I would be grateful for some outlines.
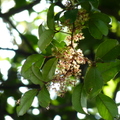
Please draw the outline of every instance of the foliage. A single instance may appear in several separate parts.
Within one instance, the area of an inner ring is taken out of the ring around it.
[[[113,17],[117,19],[118,15],[114,16],[111,11],[107,13],[104,11],[105,7],[109,8],[113,8],[115,6],[108,6],[107,2],[100,0],[67,0],[66,4],[62,4],[62,2],[58,0],[52,1],[46,15],[46,22],[41,24],[37,27],[39,36],[38,41],[36,41],[37,37],[32,34],[28,35],[29,31],[26,35],[21,34],[10,20],[8,15],[6,18],[2,12],[1,15],[19,34],[22,40],[22,43],[17,50],[23,54],[16,54],[13,59],[12,62],[16,64],[15,68],[12,66],[8,73],[8,77],[7,81],[2,80],[2,76],[1,78],[4,92],[1,95],[1,103],[0,107],[4,107],[4,115],[1,116],[3,120],[5,115],[10,115],[14,119],[47,119],[45,120],[53,119],[58,113],[63,120],[71,119],[78,120],[77,113],[81,113],[85,115],[85,120],[96,120],[100,119],[111,120],[119,120],[118,106],[120,105],[115,102],[116,95],[120,88],[119,84],[120,82],[120,49],[119,38],[120,36],[117,30],[113,29],[114,24],[110,21]],[[32,102],[37,97],[39,106],[38,107],[43,114],[42,116],[41,112],[38,116],[33,116],[31,110],[33,110]],[[8,107],[7,98],[9,96],[13,96],[16,100],[20,99],[17,107],[12,107],[13,111]],[[15,0],[16,5],[15,8],[10,9],[10,11],[17,9],[24,6],[36,4],[37,0],[30,3],[26,0],[20,3],[18,0]],[[114,86],[115,88],[111,96],[105,92],[105,88],[107,85],[111,93],[111,87],[109,87],[107,83],[113,80],[115,84]],[[23,85],[30,89],[25,92],[20,100],[21,93],[17,90]],[[18,81],[17,76],[17,67],[22,65],[21,72],[22,77]],[[29,81],[28,85],[21,84],[22,78],[23,77]],[[55,7],[57,6],[61,7],[61,11],[56,14]],[[15,88],[10,90],[4,89],[7,85],[11,84],[11,88]],[[23,65],[19,64],[23,59],[27,59],[26,60]],[[55,93],[54,98],[51,97],[52,94],[51,91]],[[28,10],[30,14],[35,11],[31,10]],[[35,52],[37,48],[39,48],[39,52]],[[114,4],[120,3],[117,0]],[[18,110],[16,115],[15,110]],[[34,39],[29,41],[28,39]],[[91,108],[93,112],[90,111]],[[27,45],[27,47],[23,46]],[[11,74],[15,73],[15,75]]]

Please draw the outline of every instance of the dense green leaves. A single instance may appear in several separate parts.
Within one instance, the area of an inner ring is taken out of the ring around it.
[[[49,59],[43,67],[42,72],[44,81],[48,81],[52,79],[55,73],[56,66],[58,59],[54,58],[50,58],[52,59]]]
[[[73,91],[72,98],[72,104],[75,110],[81,113],[85,113],[86,112],[87,113],[86,109],[87,110],[86,106],[87,108],[87,96],[84,90],[83,85],[84,84],[80,84],[76,86]]]
[[[106,40],[102,43],[100,44],[96,51],[96,57],[95,55],[96,60],[109,61],[115,59],[119,54],[118,50],[119,52],[119,46],[116,45],[118,45],[118,41],[113,39],[108,39]],[[115,55],[114,53],[115,51]],[[113,58],[112,56],[113,54]]]
[[[103,84],[103,80],[102,76],[100,72],[97,68],[98,67],[92,66],[90,67],[89,67],[85,76],[85,80],[83,81],[85,81],[84,86],[86,91],[90,97],[95,97],[98,93],[99,95],[100,90],[101,91]]]
[[[102,94],[99,94],[96,98],[96,105],[99,112],[102,117],[106,120],[113,120],[115,116],[116,117],[117,117],[118,113],[117,107],[114,101],[110,98]]]
[[[51,42],[53,38],[54,34],[53,30],[45,30],[41,35],[39,41],[38,42],[38,46],[41,51],[45,50],[45,49]]]
[[[26,112],[30,107],[32,103],[34,98],[36,95],[38,91],[36,90],[30,90],[26,92],[22,97],[20,101],[20,104],[17,108],[17,112],[18,116],[21,116],[26,113]]]
[[[50,95],[48,91],[45,86],[39,91],[37,98],[38,96],[38,99],[40,106],[47,108],[45,107],[49,107],[50,101]]]

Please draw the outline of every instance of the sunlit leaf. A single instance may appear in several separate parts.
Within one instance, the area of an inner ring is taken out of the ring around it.
[[[100,90],[101,91],[103,84],[103,80],[102,76],[100,72],[97,68],[98,67],[92,66],[90,67],[89,67],[85,76],[84,82],[84,86],[86,91],[90,97],[95,97],[98,93],[99,95]]]
[[[41,51],[43,51],[51,42],[53,38],[54,34],[55,33],[51,30],[45,30],[41,35],[39,41],[38,42],[38,46]]]
[[[54,22],[54,4],[51,4],[51,5],[48,10],[47,15],[47,24],[48,28],[54,30],[55,25]]]
[[[72,104],[75,110],[81,113],[84,113],[88,111],[86,111],[87,103],[87,96],[84,90],[83,85],[84,84],[80,84],[76,86],[73,91],[72,98]]]
[[[58,59],[54,58],[52,58],[48,60],[43,67],[42,72],[44,80],[44,81],[48,81],[52,79],[55,73],[56,66]]]
[[[105,57],[108,53],[109,55],[109,53],[113,48],[114,50],[114,47],[118,45],[118,41],[114,39],[108,39],[106,40],[97,47],[99,48],[97,48],[95,56],[96,60],[98,59],[99,61],[99,59],[104,61],[103,57],[104,58],[107,60],[107,58]],[[112,57],[112,54],[111,55]],[[108,59],[109,61],[109,58]]]
[[[39,91],[38,97],[37,95],[40,106],[45,107],[45,108],[49,106],[50,102],[50,95],[48,91],[45,86]]]
[[[113,120],[115,116],[116,118],[118,114],[118,112],[117,105],[115,103],[112,99],[107,96],[103,95],[104,94],[99,94],[96,98],[96,105],[100,115],[106,120]]]
[[[18,116],[21,116],[25,114],[30,107],[32,103],[34,98],[36,95],[38,91],[34,89],[35,90],[30,90],[25,93],[22,97],[20,101],[20,104],[17,108],[17,112]]]
[[[98,69],[101,73],[105,83],[110,80],[114,78],[116,74],[120,71],[120,60],[114,60],[116,61],[105,63],[97,63],[97,67]]]

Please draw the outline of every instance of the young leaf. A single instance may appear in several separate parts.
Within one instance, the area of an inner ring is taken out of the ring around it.
[[[100,60],[99,59],[103,60],[103,59],[109,52],[111,50],[116,46],[118,45],[118,41],[114,39],[108,39],[106,40],[98,46],[97,51],[96,49],[96,53],[95,56],[96,54],[95,59],[98,60],[96,59]],[[107,46],[107,47],[106,48],[106,46]]]
[[[47,24],[48,28],[54,30],[55,25],[54,22],[54,4],[51,4],[51,5],[48,10],[47,15]]]
[[[87,113],[86,109],[87,105],[87,96],[84,90],[83,85],[84,84],[80,84],[76,86],[73,91],[72,98],[72,104],[74,108],[77,112],[83,113]]]
[[[20,104],[17,108],[17,112],[18,116],[21,116],[26,113],[26,112],[30,107],[32,103],[34,98],[36,95],[38,91],[34,89],[35,90],[30,90],[25,93],[22,97],[20,103]]]
[[[34,54],[30,56],[26,59],[26,60],[22,67],[21,74],[24,78],[29,79],[30,77],[31,72],[31,68],[32,64],[36,62],[37,61],[39,61],[41,64],[41,62],[44,58],[44,56],[39,54]],[[40,66],[39,67],[40,69]]]
[[[51,30],[45,30],[41,35],[39,41],[38,42],[38,46],[41,51],[43,51],[51,42],[53,38],[54,32]]]
[[[118,114],[118,110],[116,105],[114,101],[110,98],[109,97],[102,94],[99,94],[96,98],[96,105],[100,115],[106,120],[113,120],[115,116],[116,117]]]
[[[97,63],[97,67],[100,72],[101,72],[104,82],[105,83],[114,78],[116,74],[120,71],[120,60],[114,60],[116,61],[105,63]]]
[[[39,91],[38,97],[37,95],[40,106],[45,107],[45,108],[49,106],[50,102],[50,95],[48,91],[45,86]]]
[[[51,58],[51,59],[47,61],[43,67],[42,72],[44,81],[48,81],[52,79],[55,73],[56,66],[58,59],[54,58]]]
[[[97,68],[98,67],[92,66],[90,67],[89,67],[87,72],[85,76],[84,82],[84,86],[86,91],[89,95],[91,97],[95,97],[98,93],[99,95],[100,90],[101,91],[103,84],[103,79],[101,75],[101,74]]]

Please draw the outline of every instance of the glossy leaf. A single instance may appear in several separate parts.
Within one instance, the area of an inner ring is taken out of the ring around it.
[[[106,120],[113,120],[115,116],[116,117],[118,114],[118,112],[117,107],[114,101],[110,98],[109,97],[102,94],[99,94],[96,98],[96,105],[100,115]]]
[[[55,73],[56,66],[58,59],[54,58],[52,58],[48,60],[43,67],[42,72],[44,81],[48,81],[52,79]]]
[[[51,42],[53,38],[54,32],[51,30],[45,30],[41,35],[39,41],[38,42],[38,46],[41,51],[43,51]]]
[[[47,24],[48,28],[54,30],[55,25],[54,22],[54,4],[51,4],[51,5],[48,10],[47,15]]]
[[[42,63],[43,58],[44,60],[44,56],[39,54],[34,54],[30,56],[26,59],[26,60],[22,67],[21,74],[24,78],[29,79],[30,77],[31,71],[31,67],[33,64],[34,63],[37,61],[40,61],[41,65]],[[40,69],[40,66],[39,67]]]
[[[89,97],[95,97],[98,93],[99,95],[100,90],[101,91],[103,84],[103,79],[101,74],[97,68],[98,67],[92,66],[90,67],[89,67],[85,76],[84,82],[84,86],[87,93],[88,93]]]
[[[18,116],[21,116],[25,114],[30,107],[32,103],[34,98],[36,95],[38,91],[34,89],[35,90],[30,90],[25,93],[22,97],[20,101],[20,104],[17,108],[17,112]]]
[[[103,57],[104,59],[106,55],[110,53],[109,52],[113,49],[114,49],[114,47],[118,45],[118,41],[114,39],[108,39],[106,40],[98,46],[97,50],[96,51],[96,55],[95,53],[96,57],[95,55],[96,61],[98,59],[99,61],[99,59],[104,61]],[[111,55],[112,57],[112,54]],[[107,61],[107,58],[106,59]],[[109,61],[109,58],[108,59]]]
[[[80,84],[76,86],[73,91],[72,98],[72,104],[74,108],[77,112],[84,113],[86,112],[87,113],[86,109],[87,105],[87,96],[84,90],[83,85],[84,84]]]
[[[40,106],[45,107],[45,108],[49,106],[50,102],[50,95],[48,91],[45,86],[39,91],[38,97],[37,95]]]
[[[97,67],[98,69],[101,73],[105,83],[114,78],[116,74],[120,71],[120,60],[114,60],[116,61],[105,63],[97,63]]]

